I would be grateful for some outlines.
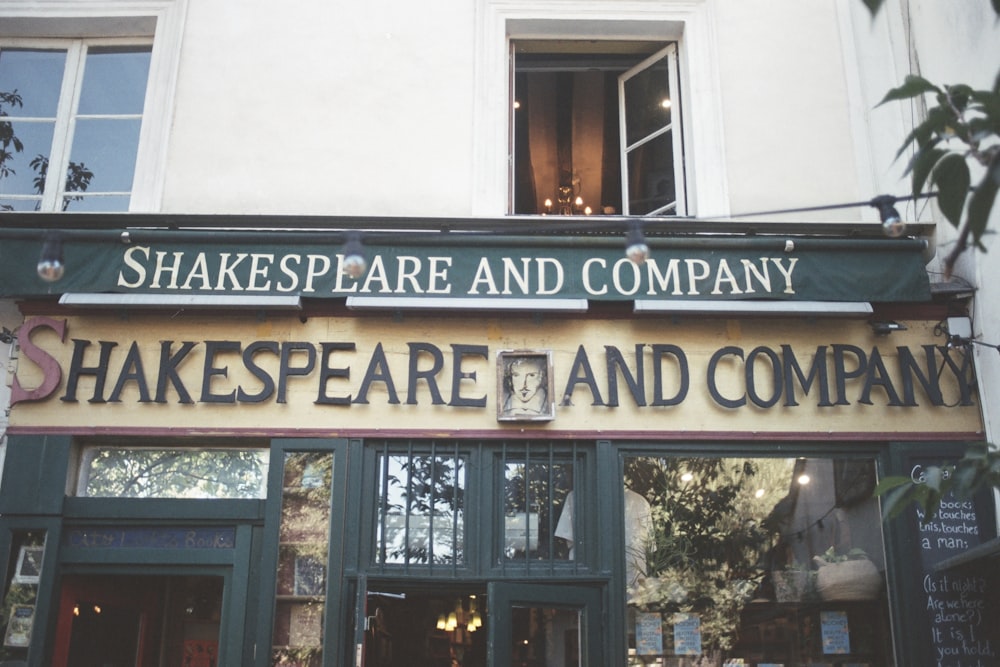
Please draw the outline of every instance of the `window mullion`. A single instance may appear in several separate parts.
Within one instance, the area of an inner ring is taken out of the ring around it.
[[[69,155],[72,144],[74,124],[73,117],[78,107],[85,60],[86,46],[82,40],[76,40],[68,44],[66,61],[53,134],[52,143],[48,157],[48,166],[41,205],[43,211],[62,211],[61,203],[65,187],[65,177],[69,164]]]

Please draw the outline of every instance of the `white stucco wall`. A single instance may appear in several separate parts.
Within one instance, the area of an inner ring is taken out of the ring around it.
[[[938,85],[966,83],[978,89],[990,89],[1000,71],[1000,21],[987,0],[966,1],[959,5],[928,0],[910,0],[909,5],[914,48],[921,76]],[[955,272],[956,277],[977,287],[973,313],[973,334],[980,340],[995,346],[1000,344],[1000,244],[993,233],[983,239],[988,252],[968,251]],[[975,346],[976,368],[988,438],[995,443],[1000,441],[1000,355],[995,348]],[[948,252],[954,234],[949,224],[941,218],[939,256]],[[1000,208],[995,206],[988,227],[995,231],[1000,230]]]
[[[469,211],[472,85],[472,2],[451,0],[427,4],[400,2],[333,3],[309,0],[297,4],[294,11],[277,10],[273,3],[209,0],[190,4],[184,41],[163,209],[174,212],[280,213],[384,215],[463,215]]]
[[[302,0],[293,12],[275,12],[272,3],[205,0],[190,4],[187,14],[162,208],[169,212],[464,216],[480,213],[472,181],[479,141],[497,141],[493,135],[477,135],[475,118],[477,2],[445,0],[425,5],[393,1],[333,4],[316,0]],[[845,72],[854,38],[845,39],[844,5],[836,3],[803,3],[798,0],[709,0],[681,3],[658,3],[629,1],[629,7],[648,5],[650,14],[663,7],[697,5],[713,24],[702,33],[713,37],[718,63],[717,101],[723,122],[725,166],[709,177],[727,180],[731,199],[713,210],[698,210],[700,216],[867,200],[878,193],[860,164],[866,164],[867,138],[857,143],[858,121],[848,103],[855,98],[857,67]],[[874,220],[872,211],[849,208],[792,219]],[[866,12],[858,0],[847,15]],[[583,2],[585,10],[603,3]],[[689,130],[703,120],[693,116]],[[505,213],[493,205],[488,214]]]

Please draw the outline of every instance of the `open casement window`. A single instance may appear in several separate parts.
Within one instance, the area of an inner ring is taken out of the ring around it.
[[[119,39],[17,40],[0,43],[0,178],[0,210],[37,211],[128,211],[132,191],[152,48],[150,39],[123,41]]]
[[[686,212],[676,43],[644,41],[589,41],[519,40],[512,43],[513,80],[512,151],[513,214],[609,215],[682,215]]]

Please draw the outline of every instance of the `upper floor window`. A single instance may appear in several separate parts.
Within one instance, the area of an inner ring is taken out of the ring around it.
[[[617,41],[587,40],[515,40],[513,44],[514,80],[512,119],[513,209],[514,214],[611,215],[685,215],[686,201],[676,43],[641,40]]]
[[[128,211],[131,196],[151,55],[151,44],[101,40],[77,39],[73,40],[47,40],[35,43],[19,42],[0,47],[0,159],[0,209],[22,211]]]

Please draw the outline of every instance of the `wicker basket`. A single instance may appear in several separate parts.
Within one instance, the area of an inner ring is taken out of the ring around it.
[[[868,558],[848,560],[833,563],[817,558],[816,562],[819,567],[816,579],[816,589],[823,601],[866,600],[876,598],[883,585],[882,577],[874,563]]]

